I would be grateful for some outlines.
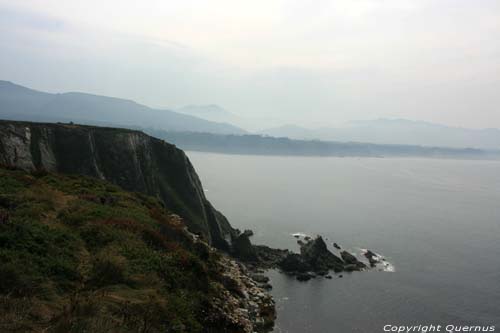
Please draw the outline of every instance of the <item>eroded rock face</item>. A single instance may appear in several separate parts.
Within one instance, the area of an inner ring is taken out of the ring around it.
[[[122,129],[62,124],[43,124],[24,122],[0,121],[0,164],[13,166],[26,170],[44,170],[54,172],[85,175],[107,180],[127,190],[145,193],[157,197],[163,201],[167,208],[183,217],[191,231],[201,234],[211,244],[220,249],[229,250],[231,241],[236,234],[225,217],[211,205],[206,198],[200,181],[192,165],[183,151],[170,144],[137,131]]]

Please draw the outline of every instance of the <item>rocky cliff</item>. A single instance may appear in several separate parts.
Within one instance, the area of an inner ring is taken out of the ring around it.
[[[26,122],[0,121],[0,164],[17,167],[26,170],[43,170],[68,174],[88,175],[112,182],[127,190],[144,193],[160,198],[167,208],[183,217],[191,231],[203,235],[209,243],[218,248],[226,250],[230,248],[231,240],[236,234],[225,217],[211,205],[205,196],[200,180],[189,160],[183,151],[166,142],[149,136],[141,132],[123,129],[84,126],[69,124],[46,124]]]

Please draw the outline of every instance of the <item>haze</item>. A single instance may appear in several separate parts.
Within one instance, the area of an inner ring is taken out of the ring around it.
[[[370,0],[308,1],[285,0],[247,1],[112,1],[0,0],[0,78],[49,92],[78,91],[127,98],[155,107],[176,108],[190,104],[217,104],[242,117],[261,119],[270,125],[293,123],[305,126],[334,126],[350,120],[381,118],[404,118],[467,127],[500,127],[500,2],[496,0]]]

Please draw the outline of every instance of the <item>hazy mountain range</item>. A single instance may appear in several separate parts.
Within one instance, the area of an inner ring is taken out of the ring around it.
[[[380,144],[392,144],[449,147],[462,148],[467,147],[500,150],[500,129],[472,129],[453,127],[418,121],[399,119],[379,119],[376,120],[349,122],[346,127],[309,129],[293,125],[282,126],[264,130],[259,133],[275,137],[285,137],[298,139],[332,141],[365,142]]]
[[[268,135],[274,137],[286,137],[301,140],[313,140],[351,142],[360,142],[382,144],[416,145],[462,148],[467,147],[500,150],[500,130],[495,128],[487,129],[473,129],[453,127],[427,122],[402,119],[382,119],[359,121],[352,121],[341,127],[325,127],[312,129],[294,125],[288,125],[266,128],[266,119],[251,119],[239,116],[226,110],[219,105],[191,105],[180,108],[175,111],[212,121],[229,123],[246,129],[256,134]]]
[[[251,134],[239,126],[245,126],[251,120],[255,125],[260,124],[260,128],[265,128],[266,122],[262,120],[245,118],[228,111],[217,105],[191,105],[180,108],[175,111],[151,108],[129,100],[74,92],[53,94],[34,90],[6,81],[0,81],[0,119],[54,122],[71,122],[95,125],[107,125],[134,128],[144,128],[175,132],[197,132],[234,135]],[[256,134],[275,137],[285,137],[298,140],[312,140],[400,145],[411,145],[435,147],[468,148],[476,148],[494,150],[500,150],[500,129],[472,129],[452,127],[424,122],[399,119],[379,119],[375,120],[349,122],[345,127],[310,129],[294,125],[281,126],[252,132]]]
[[[213,104],[207,105],[189,105],[173,110],[176,112],[193,116],[207,120],[217,122],[236,124],[241,121],[241,118],[217,105]]]
[[[251,117],[238,115],[225,109],[219,105],[213,104],[208,104],[206,105],[189,105],[179,108],[173,110],[177,112],[194,116],[210,121],[228,123],[244,129],[250,132],[257,132],[266,127],[278,126],[284,123],[282,121],[272,117]]]
[[[185,131],[206,132],[224,134],[244,134],[245,130],[230,124],[210,121],[189,115],[167,110],[154,109],[129,100],[74,92],[52,94],[34,90],[5,81],[0,81],[0,118],[14,120],[46,121],[51,122],[58,121],[100,125],[105,124],[127,126],[151,127],[164,130],[175,131]]]

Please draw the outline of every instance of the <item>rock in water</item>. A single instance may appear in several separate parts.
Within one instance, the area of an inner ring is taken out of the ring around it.
[[[319,236],[313,240],[312,240],[305,244],[301,248],[301,256],[305,262],[311,266],[313,271],[317,272],[332,269],[335,271],[342,271],[344,264],[343,260],[338,257],[328,250],[327,246],[322,237]]]
[[[265,283],[269,282],[269,278],[266,276],[259,274],[252,274],[250,275],[253,280],[259,283]]]
[[[306,273],[299,273],[296,278],[297,278],[298,281],[307,281],[315,277],[314,275],[308,272],[304,272]]]
[[[301,273],[309,271],[312,269],[311,265],[307,262],[304,259],[301,255],[294,253],[289,253],[283,260],[278,263],[278,266],[284,271],[290,273],[295,272],[299,272]]]
[[[358,260],[355,256],[350,253],[346,251],[342,251],[340,254],[342,258],[345,262],[347,264],[355,264],[359,261]]]
[[[345,262],[346,264],[344,267],[345,270],[348,271],[360,270],[366,268],[366,265],[358,260],[355,256],[350,253],[346,251],[343,251],[340,253],[342,258]]]
[[[339,251],[341,248],[335,241],[333,244],[334,248],[338,249]]]
[[[379,264],[381,260],[379,256],[375,253],[370,250],[367,250],[364,254],[364,255],[368,260],[370,264],[371,267],[375,267],[378,262]]]

